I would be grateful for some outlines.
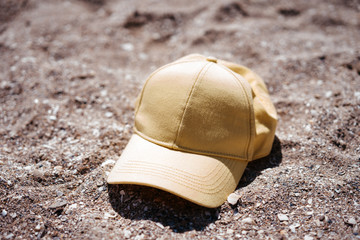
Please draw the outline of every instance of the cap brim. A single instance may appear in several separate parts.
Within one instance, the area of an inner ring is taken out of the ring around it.
[[[217,207],[224,203],[228,195],[234,191],[247,165],[246,161],[214,157],[184,152],[169,149],[148,141],[136,134],[134,134],[110,173],[107,180],[109,184],[132,184],[148,186],[164,190],[202,206],[212,208]]]

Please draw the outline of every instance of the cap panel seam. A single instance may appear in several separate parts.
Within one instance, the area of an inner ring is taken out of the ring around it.
[[[193,85],[191,89],[187,98],[183,112],[181,119],[176,135],[175,139],[173,143],[173,148],[176,144],[177,146],[177,141],[179,137],[185,115],[190,99],[194,91],[195,87],[200,80],[201,82],[202,77],[203,77],[207,70],[204,72],[203,70],[211,64],[212,63],[206,63],[201,69],[198,74],[197,74]],[[200,77],[201,75],[201,79]]]
[[[239,78],[235,75],[233,71],[232,71],[226,67],[220,64],[219,66],[220,66],[234,76],[237,81],[236,81],[241,88],[241,89],[246,96],[247,103],[251,110],[249,120],[250,125],[249,123],[251,129],[250,130],[250,137],[247,143],[246,150],[247,148],[246,154],[246,158],[250,160],[248,161],[252,161],[249,158],[249,154],[250,142],[253,141],[254,136],[253,136],[252,132],[254,131],[252,121],[254,118],[253,114],[254,110],[253,109],[252,104],[250,104],[249,99],[251,98],[248,94],[243,85],[243,84]],[[250,87],[251,89],[251,86]]]
[[[136,111],[134,115],[136,116],[139,110],[141,105],[144,92],[148,83],[154,76],[155,75],[160,71],[168,67],[179,64],[183,63],[192,62],[199,62],[199,60],[190,60],[186,61],[182,61],[178,62],[176,61],[172,63],[170,63],[162,67],[161,67],[152,73],[147,79],[142,89],[138,105],[138,109],[136,109]]]

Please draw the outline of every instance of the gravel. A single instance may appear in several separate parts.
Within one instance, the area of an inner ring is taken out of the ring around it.
[[[360,161],[360,90],[359,1],[306,1],[214,1],[127,1],[93,0],[71,1],[14,0],[0,2],[0,229],[0,239],[287,239],[355,239],[359,237]],[[234,193],[236,197],[214,209],[203,208],[164,191],[143,186],[106,184],[107,175],[121,154],[133,133],[134,115],[134,103],[147,76],[157,68],[190,53],[198,53],[232,61],[249,67],[264,79],[277,110],[279,119],[272,151],[267,157],[249,163]]]
[[[287,215],[283,214],[278,214],[277,216],[280,221],[288,221],[289,219]]]

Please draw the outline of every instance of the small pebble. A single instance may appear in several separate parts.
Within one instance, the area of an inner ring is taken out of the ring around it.
[[[278,214],[277,216],[280,221],[288,221],[289,219],[287,215],[283,214]]]
[[[305,235],[304,240],[313,240],[314,238],[313,237],[309,235]]]
[[[306,213],[307,216],[313,215],[314,212],[313,211],[309,211],[307,212]]]
[[[353,234],[355,235],[359,235],[359,228],[357,224],[353,229]]]
[[[4,209],[3,209],[1,215],[2,213],[3,218],[4,217],[7,215],[7,211]]]
[[[65,213],[67,214],[71,214],[75,208],[76,209],[78,207],[77,203],[75,203],[70,205],[69,205]]]
[[[35,228],[35,231],[40,231],[43,227],[43,225],[42,224],[38,224]]]
[[[234,233],[234,230],[232,229],[227,229],[226,233],[230,235]]]
[[[351,217],[347,220],[345,220],[345,223],[353,226],[356,225],[357,222],[356,221],[354,217]]]
[[[60,166],[56,166],[55,165],[54,170],[58,171],[62,171],[63,169],[63,167],[59,165]]]
[[[122,49],[129,52],[134,50],[134,48],[133,44],[129,43],[125,43],[121,45]]]
[[[16,218],[17,216],[17,214],[15,213],[11,213],[9,214],[12,218]]]
[[[66,206],[68,204],[67,201],[63,200],[59,200],[55,202],[49,206],[50,209],[54,209],[60,207]]]
[[[240,197],[240,195],[233,193],[232,193],[228,196],[227,201],[230,203],[228,204],[235,205],[237,203]]]
[[[122,204],[124,198],[125,192],[126,191],[122,190],[120,192],[120,200]]]
[[[325,94],[325,96],[326,98],[330,98],[332,95],[332,91],[327,91]]]
[[[57,196],[60,197],[64,195],[65,194],[61,191],[57,190],[56,193]]]
[[[320,221],[324,221],[325,220],[325,216],[324,215],[320,215],[319,218]]]
[[[109,164],[115,164],[115,161],[111,159],[109,159],[107,160],[101,164],[101,167],[103,167]]]
[[[165,227],[160,223],[155,223],[157,226],[163,229]]]
[[[44,178],[44,172],[38,169],[34,169],[32,174],[35,178],[42,179]]]
[[[113,114],[112,112],[106,112],[105,115],[105,117],[110,118],[114,115]]]
[[[248,217],[243,219],[240,221],[244,224],[254,225],[255,224],[254,220],[250,217]]]
[[[124,237],[126,238],[130,238],[131,236],[131,231],[126,229],[124,230],[123,231]]]
[[[14,237],[14,234],[11,233],[7,235],[6,234],[5,239],[10,239]]]
[[[289,227],[291,231],[291,232],[296,233],[296,228],[297,228],[301,225],[299,223],[295,223],[289,226]]]
[[[105,212],[104,215],[104,219],[113,218],[117,217],[116,216],[115,214],[110,214],[112,213]]]

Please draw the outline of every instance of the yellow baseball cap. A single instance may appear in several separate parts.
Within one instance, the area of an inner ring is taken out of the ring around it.
[[[266,86],[260,77],[246,67],[211,57],[206,57],[196,54],[191,54],[160,68],[149,76],[136,102],[134,134],[110,173],[107,180],[109,184],[133,184],[149,186],[167,191],[202,206],[211,208],[220,206],[235,189],[249,161],[263,157],[269,154],[273,143],[277,121],[276,110],[270,99]]]

